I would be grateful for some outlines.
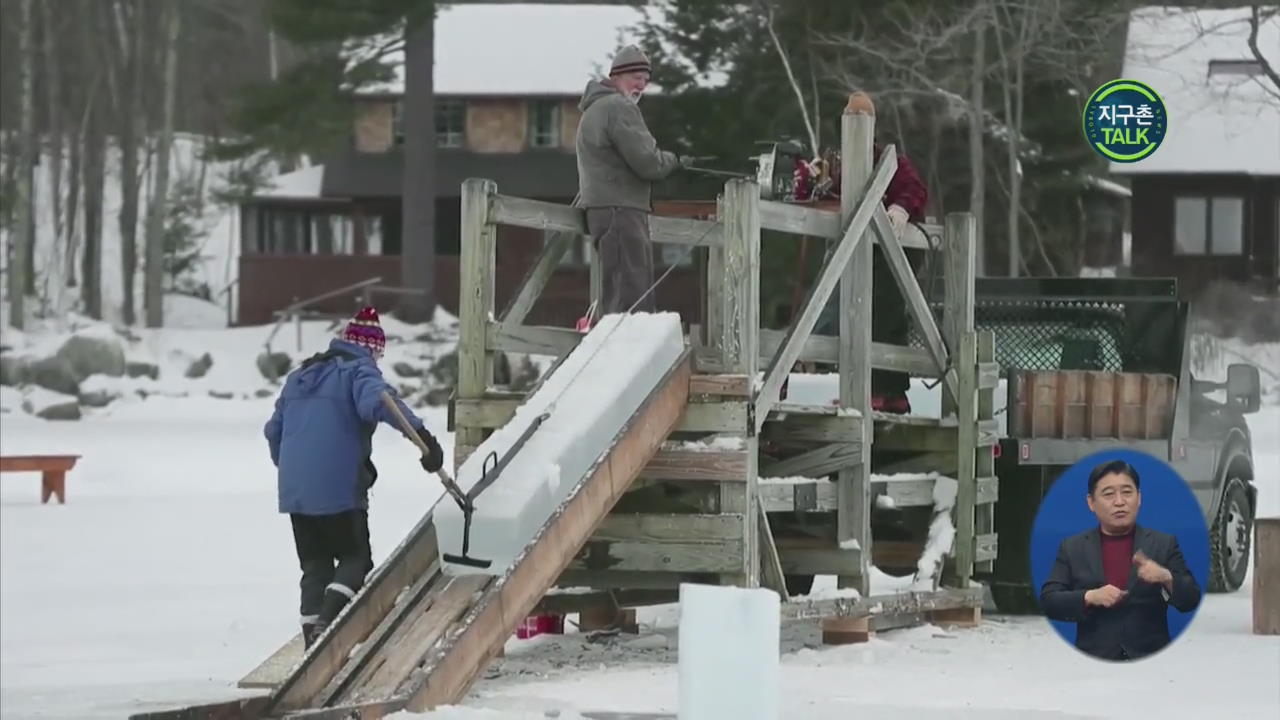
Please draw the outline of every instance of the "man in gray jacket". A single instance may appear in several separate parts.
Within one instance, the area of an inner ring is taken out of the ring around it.
[[[637,105],[650,78],[651,67],[647,57],[635,46],[626,46],[617,53],[607,79],[589,81],[579,105],[582,114],[575,141],[579,179],[579,206],[586,210],[587,228],[600,259],[602,275],[601,315],[628,311],[653,312],[657,308],[651,288],[654,275],[649,229],[652,183],[664,179],[682,165],[675,153],[659,150]]]

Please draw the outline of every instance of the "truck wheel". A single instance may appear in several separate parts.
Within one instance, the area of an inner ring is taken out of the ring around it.
[[[1229,477],[1224,488],[1222,501],[1213,522],[1210,534],[1211,561],[1210,565],[1209,592],[1233,592],[1241,587],[1247,574],[1252,528],[1252,509],[1243,480],[1237,477]]]

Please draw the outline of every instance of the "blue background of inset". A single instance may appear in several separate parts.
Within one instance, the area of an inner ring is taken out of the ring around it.
[[[1208,532],[1203,511],[1191,488],[1168,464],[1152,456],[1134,450],[1108,450],[1087,457],[1065,471],[1054,483],[1042,501],[1033,525],[1031,537],[1031,555],[1033,590],[1038,601],[1040,589],[1054,564],[1060,542],[1070,536],[1096,526],[1099,522],[1086,503],[1089,473],[1099,464],[1116,459],[1128,461],[1139,472],[1141,500],[1137,521],[1140,526],[1175,535],[1187,565],[1203,593],[1207,592],[1210,551]],[[1183,613],[1169,606],[1168,619],[1171,639],[1176,639],[1194,617],[1195,611]],[[1075,645],[1076,623],[1050,620],[1056,631],[1069,643]]]

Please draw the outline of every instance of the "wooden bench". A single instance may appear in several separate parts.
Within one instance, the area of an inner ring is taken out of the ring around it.
[[[0,472],[42,472],[41,496],[43,503],[47,503],[51,496],[56,495],[59,504],[65,504],[65,474],[75,466],[80,455],[15,455],[11,456],[0,456]]]

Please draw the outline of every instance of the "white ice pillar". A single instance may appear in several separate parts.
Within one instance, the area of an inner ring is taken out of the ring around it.
[[[773,591],[763,588],[750,589],[681,583],[679,596],[680,614],[678,655],[679,673],[679,720],[779,720],[780,597]]]

